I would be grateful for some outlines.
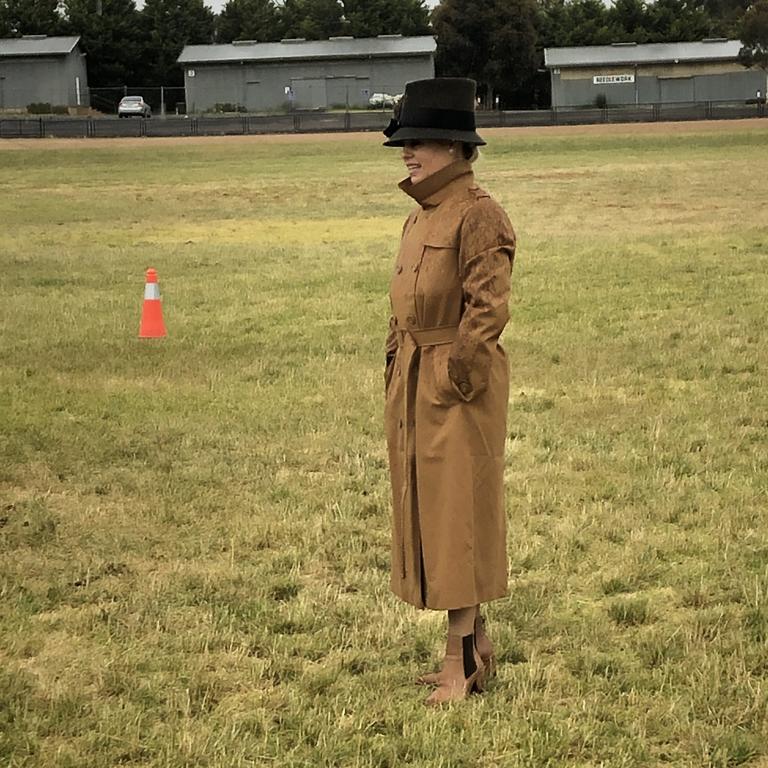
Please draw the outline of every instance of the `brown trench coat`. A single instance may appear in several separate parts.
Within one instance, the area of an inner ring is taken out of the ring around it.
[[[515,233],[502,207],[476,186],[470,163],[460,160],[414,185],[407,179],[399,186],[420,204],[406,221],[390,289],[392,313],[387,345],[385,422],[393,496],[391,588],[397,596],[418,607],[449,609],[472,606],[507,594],[506,526],[503,487],[504,452],[509,383],[506,355],[498,340],[508,318],[510,275],[515,249]]]

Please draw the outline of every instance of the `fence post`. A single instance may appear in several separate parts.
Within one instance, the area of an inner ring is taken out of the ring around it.
[[[351,123],[351,118],[350,113],[348,110],[345,112],[344,119],[344,130],[348,132],[350,131]]]
[[[293,127],[294,131],[299,131],[301,128],[301,124],[300,117],[298,114],[294,113],[293,118]]]
[[[45,132],[44,121],[42,117],[40,117],[39,120],[39,135],[40,139],[45,137]],[[20,123],[20,127],[21,129],[21,125]]]

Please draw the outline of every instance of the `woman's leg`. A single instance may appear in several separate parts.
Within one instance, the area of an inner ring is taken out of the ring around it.
[[[464,699],[474,690],[481,690],[484,682],[484,665],[475,645],[474,629],[477,606],[448,611],[448,635],[443,666],[437,677],[437,687],[425,702],[429,705],[438,705]]]
[[[463,636],[474,633],[475,618],[479,610],[479,606],[472,606],[465,608],[457,609],[448,611],[448,634]]]
[[[451,614],[456,613],[453,620],[459,633],[463,635],[467,633],[467,617],[459,612],[473,610],[472,627],[469,631],[474,631],[475,639],[475,644],[486,668],[486,677],[493,676],[496,668],[494,648],[485,630],[485,622],[480,610],[481,606],[477,605],[472,609],[460,609],[456,612],[448,611],[449,634],[451,630]],[[439,685],[441,681],[442,667],[441,671],[426,673],[417,678],[417,683],[421,685]]]

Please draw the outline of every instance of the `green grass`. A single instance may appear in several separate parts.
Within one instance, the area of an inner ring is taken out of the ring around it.
[[[254,141],[71,145],[51,151],[33,142],[14,152],[0,147],[0,268],[3,276],[0,339],[0,765],[12,767],[396,766],[471,767],[764,765],[768,757],[768,275],[768,124],[752,123],[704,133],[695,125],[651,133],[496,132],[476,169],[482,182],[507,208],[521,239],[506,342],[512,379],[506,468],[511,596],[489,607],[489,629],[499,648],[500,674],[485,695],[444,711],[426,710],[413,679],[440,656],[445,617],[401,605],[388,591],[388,480],[382,424],[382,345],[388,312],[387,283],[408,201],[394,186],[403,171],[375,135],[303,143]],[[145,268],[158,268],[169,338],[144,342],[137,338]]]

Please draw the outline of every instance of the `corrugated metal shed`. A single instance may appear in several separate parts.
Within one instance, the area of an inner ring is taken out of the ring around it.
[[[433,54],[436,49],[435,39],[431,36],[404,37],[396,36],[380,36],[376,38],[361,38],[339,37],[321,41],[310,41],[300,40],[269,43],[258,43],[246,41],[217,45],[191,45],[184,48],[178,59],[180,64],[248,61],[273,62],[281,61],[403,56]]]
[[[80,36],[67,36],[49,37],[40,35],[11,39],[0,39],[0,57],[19,57],[65,55],[71,53],[80,40]]]
[[[622,64],[641,64],[679,62],[693,62],[735,60],[742,46],[741,41],[735,40],[712,39],[703,41],[660,44],[616,44],[604,46],[590,46],[553,48],[545,49],[545,67],[577,67]]]

